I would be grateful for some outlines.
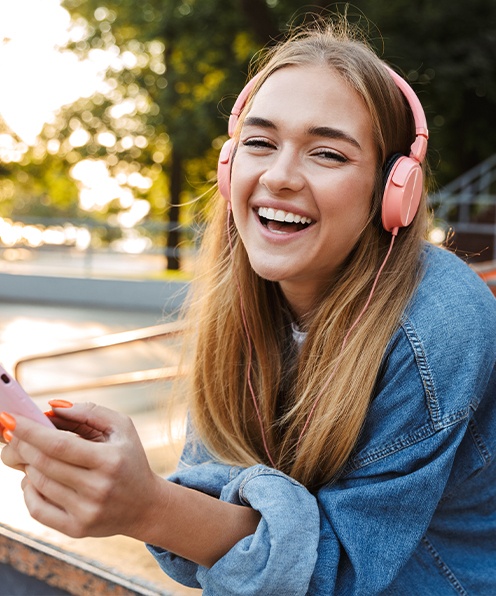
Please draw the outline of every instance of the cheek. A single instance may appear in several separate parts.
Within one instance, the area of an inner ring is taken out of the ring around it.
[[[231,176],[231,200],[233,211],[245,209],[249,199],[256,185],[256,177],[250,174],[250,169],[243,167],[241,163],[233,165]]]
[[[354,181],[354,189],[352,189],[352,194],[355,198],[354,204],[354,208],[358,218],[364,222],[368,220],[372,212],[373,199],[375,186],[375,178],[373,174],[368,174],[361,180]]]
[[[325,213],[333,219],[340,220],[348,226],[355,224],[359,226],[365,225],[371,215],[374,184],[366,183],[358,179],[350,180],[342,180],[342,184],[336,183],[331,186],[333,192],[329,193],[329,185],[325,186],[320,192],[321,200],[321,214]]]
[[[247,221],[249,210],[249,206],[248,202],[249,194],[247,190],[247,185],[241,176],[237,175],[232,177],[231,182],[231,195],[230,200],[232,217],[239,233],[243,235],[243,231]]]

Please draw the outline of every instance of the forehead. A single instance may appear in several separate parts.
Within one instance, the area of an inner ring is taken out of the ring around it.
[[[299,124],[310,127],[319,126],[338,126],[352,133],[362,135],[372,135],[372,122],[367,106],[356,90],[332,67],[326,66],[292,65],[277,70],[266,79],[255,96],[249,109],[250,116],[267,118],[277,124]]]

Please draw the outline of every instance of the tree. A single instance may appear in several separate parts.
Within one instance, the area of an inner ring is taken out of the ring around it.
[[[225,74],[219,66],[231,48],[222,34],[211,36],[219,3],[199,3],[194,20],[188,19],[191,9],[176,2],[150,2],[138,6],[128,1],[108,1],[104,7],[99,2],[68,0],[65,4],[72,14],[74,22],[87,30],[86,38],[75,42],[71,49],[85,55],[103,48],[121,58],[120,64],[115,61],[109,69],[108,78],[113,88],[110,93],[93,97],[90,103],[81,101],[63,114],[63,120],[86,133],[89,143],[77,149],[78,157],[92,157],[106,160],[114,174],[136,167],[161,187],[168,185],[168,208],[165,214],[169,221],[168,249],[168,265],[172,270],[180,267],[177,251],[178,239],[179,206],[182,193],[190,188],[200,195],[204,188],[198,179],[206,180],[205,167],[199,173],[198,158],[205,157],[205,163],[214,173],[215,140],[220,130],[217,103]],[[101,147],[96,141],[104,135],[116,139],[112,146]],[[56,135],[68,138],[73,131],[62,123]],[[113,117],[127,101],[130,107],[128,115]],[[152,213],[159,214],[158,206],[152,201]],[[136,109],[136,99],[140,100],[142,109]],[[243,53],[242,44],[238,44],[238,54]]]
[[[325,11],[326,2],[314,1],[311,6],[294,0],[235,0],[229,4],[218,0],[146,0],[141,4],[128,0],[64,0],[63,5],[71,12],[74,30],[73,41],[68,49],[86,57],[105,52],[110,56],[105,86],[90,99],[82,99],[60,112],[57,120],[46,127],[43,135],[46,153],[54,169],[58,158],[70,168],[84,159],[102,162],[114,178],[120,180],[125,199],[127,192],[150,203],[149,219],[165,218],[170,228],[167,242],[168,268],[180,267],[177,247],[180,242],[178,224],[187,222],[196,207],[187,207],[193,198],[202,196],[215,176],[218,151],[226,137],[226,121],[236,93],[245,83],[250,61],[261,46],[273,43],[290,25],[304,22],[306,11]],[[484,133],[496,107],[496,14],[492,0],[474,0],[469,13],[464,6],[444,0],[423,0],[413,3],[403,0],[394,3],[384,0],[355,0],[354,7],[337,6],[342,11],[347,10],[350,18],[368,26],[375,46],[386,60],[402,70],[422,98],[431,131],[430,158],[440,186],[494,152],[491,136]],[[117,195],[101,216],[125,209],[125,200]]]
[[[393,3],[373,0],[357,0],[357,4],[378,28],[375,45],[380,51],[384,42],[386,57],[406,74],[424,104],[430,130],[430,160],[438,185],[442,186],[495,153],[494,139],[487,131],[488,123],[495,122],[496,98],[496,4],[490,0],[473,0],[469,5],[448,0],[398,0]]]
[[[86,39],[75,42],[71,49],[85,55],[96,49],[105,49],[127,58],[128,65],[120,70],[110,67],[109,76],[118,90],[114,97],[100,98],[96,126],[101,128],[102,121],[121,141],[125,132],[108,117],[117,104],[128,99],[129,91],[139,89],[148,108],[141,113],[142,129],[146,134],[148,150],[133,158],[119,150],[119,168],[124,160],[137,162],[156,173],[156,179],[167,180],[169,198],[166,216],[169,220],[168,249],[168,265],[172,270],[180,267],[177,251],[181,196],[186,191],[200,196],[206,188],[206,181],[214,178],[217,152],[225,138],[226,118],[219,110],[219,100],[244,84],[250,60],[261,44],[271,43],[287,20],[288,6],[284,10],[275,2],[241,0],[233,5],[227,5],[219,0],[186,1],[168,0],[151,0],[138,6],[128,0],[107,0],[103,3],[97,0],[65,0],[64,5],[71,13],[74,22],[87,30]],[[102,150],[90,145],[79,152],[81,156],[90,150],[96,156],[103,157]],[[80,115],[86,111],[95,114],[95,108],[88,110],[88,106],[80,105],[74,108]],[[99,131],[83,127],[93,140]],[[65,113],[65,118],[80,121],[73,109],[73,114]],[[162,150],[155,150],[156,139],[162,140]],[[162,171],[152,170],[154,158]],[[292,13],[300,3],[293,2]],[[230,106],[223,110],[228,113]]]

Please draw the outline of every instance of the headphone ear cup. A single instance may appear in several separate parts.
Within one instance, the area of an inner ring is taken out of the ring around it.
[[[396,228],[408,226],[413,219],[418,209],[423,188],[423,173],[419,162],[412,158],[396,154],[387,162],[384,175],[385,181],[382,204],[382,226],[390,233]]]
[[[224,143],[219,156],[217,172],[217,181],[220,194],[228,201],[230,201],[231,171],[231,167],[233,147],[233,140],[229,139]]]

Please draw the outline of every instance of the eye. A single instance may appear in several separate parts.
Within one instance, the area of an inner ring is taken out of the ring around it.
[[[252,147],[256,149],[258,148],[262,149],[273,148],[274,144],[266,139],[259,137],[252,137],[254,138],[249,138],[243,141],[242,140],[242,144],[247,147]]]
[[[330,161],[335,161],[341,163],[345,163],[349,160],[343,155],[335,151],[328,149],[319,149],[314,152],[313,155],[324,159]]]

